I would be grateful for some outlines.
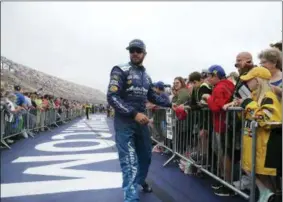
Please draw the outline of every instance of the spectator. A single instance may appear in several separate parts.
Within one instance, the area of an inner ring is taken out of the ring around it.
[[[1,98],[4,97],[5,91],[6,90],[5,87],[5,83],[1,81],[1,89],[0,90],[1,94]]]
[[[201,72],[201,78],[204,80],[202,81],[209,84],[208,77],[209,73],[208,69],[203,69]]]
[[[69,111],[70,105],[68,100],[67,99],[63,99],[63,105],[66,110],[65,109],[66,115],[66,117],[69,117]]]
[[[92,103],[91,108],[92,114],[94,114],[95,110],[95,105],[93,104]],[[109,117],[110,115],[110,106],[111,105],[107,104],[107,115],[109,111]]]
[[[177,92],[173,86],[171,89],[171,95],[169,97],[170,102],[171,100],[171,103],[175,103],[177,100]]]
[[[40,130],[43,131],[44,131],[45,127],[46,115],[47,113],[46,112],[49,108],[49,106],[48,95],[45,95],[41,97],[42,100],[40,118]]]
[[[239,73],[239,77],[240,76],[247,74],[254,66],[253,59],[251,53],[247,52],[242,52],[237,55],[236,60],[235,66],[237,69]],[[238,78],[237,82],[236,83],[235,91],[233,97],[236,98],[244,99],[251,96],[250,90],[247,87],[245,83],[241,82],[242,81]]]
[[[231,180],[231,160],[229,155],[225,155],[224,151],[225,145],[225,139],[228,137],[225,137],[226,124],[225,121],[226,117],[226,113],[222,109],[224,105],[228,103],[232,96],[234,91],[234,84],[230,81],[226,79],[226,74],[224,70],[220,65],[214,65],[209,68],[209,83],[214,86],[213,90],[211,95],[205,93],[202,97],[207,103],[209,108],[213,114],[213,123],[215,135],[214,138],[213,149],[217,156],[218,156],[220,169],[225,176],[228,182]],[[214,194],[221,196],[229,196],[235,193],[229,189],[221,184],[218,183],[211,186],[215,190]],[[226,170],[223,169],[224,166]]]
[[[270,47],[275,48],[282,52],[282,41],[278,42],[274,44],[270,44]]]
[[[107,117],[110,117],[110,113],[111,107],[108,103],[106,107],[107,111]],[[93,113],[94,111],[94,105],[92,105]]]
[[[24,109],[22,106],[18,106],[16,103],[18,99],[17,95],[14,93],[10,92],[6,92],[6,94],[7,100],[6,100],[9,110],[8,108],[8,112],[11,114],[9,115],[13,114],[8,121],[9,122],[12,124],[10,128],[9,127],[10,131],[6,131],[9,133],[14,132],[18,133],[20,132],[24,138],[28,138],[28,135],[24,127],[24,122],[23,115]],[[14,139],[18,139],[21,137],[17,136],[16,136],[12,138]],[[12,127],[14,130],[11,131]]]
[[[199,72],[194,72],[189,75],[189,81],[193,86],[192,94],[191,105],[190,105],[192,109],[200,109],[200,103],[202,99],[202,95],[207,94],[211,94],[212,90],[212,89],[208,83],[204,82],[204,79],[207,79],[203,77],[202,76]]]
[[[89,119],[89,114],[90,112],[91,104],[86,103],[85,105],[86,115],[88,121]]]
[[[36,92],[33,93],[32,92],[30,97],[33,108],[34,109],[36,109],[37,107],[35,100],[36,98]],[[34,111],[36,110],[32,110]],[[35,114],[36,116],[36,113]]]
[[[166,137],[166,121],[165,123],[166,117],[166,113],[165,109],[160,109],[154,110],[156,107],[157,106],[152,104],[151,106],[149,107],[153,109],[153,125],[151,125],[153,132],[155,140],[159,140],[157,141],[162,142],[164,141],[164,137]],[[170,102],[169,97],[165,92],[165,86],[163,82],[162,81],[158,81],[158,82],[154,84],[154,91],[159,95],[165,99],[168,103]],[[158,146],[158,145],[153,148],[154,153],[155,152],[160,152],[162,151],[161,147]]]
[[[163,82],[161,81],[160,81],[156,83],[155,86],[155,92],[159,95],[165,99],[169,102],[169,97],[165,92],[165,86]]]
[[[26,101],[24,95],[23,96],[21,86],[17,85],[15,87],[14,85],[15,94],[17,98],[16,103],[17,106],[22,106],[20,107],[26,108]]]
[[[231,72],[227,78],[229,80],[235,85],[236,85],[239,78],[239,76],[237,72]]]
[[[181,107],[185,105],[189,104],[190,98],[189,92],[184,80],[182,77],[176,77],[174,80],[174,88],[176,91],[176,95],[172,100],[173,107],[174,111],[178,111],[179,110],[179,106]],[[177,112],[176,114],[179,120],[177,121],[176,126],[176,141],[178,146],[179,153],[184,154],[186,151],[186,146],[187,148],[186,141],[185,141],[188,135],[188,124],[184,123],[189,120],[184,119],[187,118],[182,114],[178,117]]]
[[[271,73],[266,69],[262,67],[256,67],[247,74],[248,75],[241,76],[241,80],[245,81],[253,93],[253,98],[247,98],[244,100],[238,100],[238,102],[246,111],[246,115],[245,126],[249,126],[245,130],[245,134],[243,137],[243,153],[242,166],[245,171],[251,172],[252,162],[251,163],[252,155],[251,157],[252,136],[250,128],[250,124],[252,120],[256,120],[259,124],[256,134],[257,139],[256,144],[256,168],[257,178],[256,183],[260,192],[260,197],[259,201],[269,201],[276,191],[273,186],[269,176],[274,176],[278,175],[282,177],[282,127],[276,128],[272,128],[267,122],[282,122],[282,106],[276,96],[273,92],[269,84],[272,77]]]
[[[30,97],[29,98],[29,94],[30,93],[27,92],[23,93],[25,100],[25,101],[27,108],[31,108],[32,107],[32,103]]]
[[[189,93],[184,80],[182,77],[176,77],[174,80],[174,88],[176,91],[176,95],[177,96],[173,97],[172,102],[174,102],[174,105],[178,106],[179,105],[187,103],[189,99]]]
[[[153,84],[153,90],[159,95],[165,99],[169,102],[170,100],[168,95],[167,94],[166,92],[165,94],[165,84],[161,81],[158,82]],[[157,106],[156,105],[149,102],[146,103],[147,109],[153,109]]]
[[[193,88],[190,106],[191,110],[200,110],[203,106],[202,102],[202,97],[205,93],[210,95],[212,93],[212,89],[210,85],[206,82],[205,81],[208,75],[209,74],[202,74],[198,72],[194,72],[189,75],[189,82],[192,84]],[[199,118],[196,118],[194,128],[200,128],[200,132],[199,136],[200,140],[198,146],[198,152],[205,151],[202,153],[206,155],[208,139],[207,141],[208,134],[207,136],[208,132],[212,130],[208,130],[208,121],[210,120],[207,120],[209,116],[208,111],[204,111],[199,114]],[[198,155],[193,155],[193,153],[190,157],[196,162],[201,159],[203,160],[203,157],[207,155],[202,156],[197,154]]]
[[[9,127],[5,127],[4,123],[11,125],[13,120],[14,120],[14,114],[16,114],[20,109],[19,107],[16,111],[15,105],[16,97],[16,95],[10,92],[4,90],[3,86],[2,85],[1,92],[1,135],[5,135],[9,129]],[[14,142],[12,139],[6,139],[6,141],[9,145],[10,144]]]
[[[40,123],[42,114],[41,116],[41,114],[43,111],[44,110],[42,106],[42,96],[38,94],[35,94],[35,100],[34,100],[36,104],[37,108],[36,119],[36,128],[35,130],[36,132],[40,130],[41,129],[41,125]]]
[[[244,99],[250,97],[251,97],[251,93],[247,85],[240,80],[239,76],[244,75],[246,75],[255,65],[254,66],[252,55],[248,52],[242,52],[237,55],[236,60],[235,66],[237,69],[239,73],[238,79],[236,80],[235,89],[235,90],[232,97],[231,96],[230,102],[224,105],[222,109],[227,110],[228,107],[234,106],[234,104],[235,104],[233,100],[237,98],[238,99]],[[238,119],[238,121],[235,121],[239,124],[241,124]],[[237,74],[233,73],[234,77],[236,77],[236,75]]]
[[[61,102],[60,98],[56,98],[54,103],[55,105],[55,109],[59,109],[61,104]]]
[[[17,98],[16,101],[17,108],[20,108],[20,112],[22,113],[18,113],[17,118],[19,118],[19,129],[21,132],[24,138],[28,138],[28,135],[26,131],[26,125],[25,118],[26,116],[25,109],[28,109],[27,103],[28,104],[26,99],[22,92],[23,92],[21,86],[17,85],[15,87],[14,85],[15,94]]]
[[[228,122],[228,132],[228,142],[230,143],[230,147],[234,146],[234,151],[230,152],[232,150],[228,150],[228,154],[230,157],[230,159],[234,152],[234,161],[233,164],[238,164],[241,158],[240,153],[241,155],[240,147],[241,149],[241,138],[242,134],[241,130],[236,130],[235,133],[235,142],[233,146],[232,140],[233,142],[233,129],[236,128],[242,128],[242,120],[239,118],[242,116],[236,116],[232,114],[234,113],[229,113]],[[224,105],[222,109],[227,110],[229,106],[230,107],[235,105],[236,100],[240,99],[240,100],[248,98],[252,97],[251,96],[251,92],[246,83],[242,82],[239,76],[236,81],[235,90],[232,97],[231,96],[230,102]],[[242,75],[246,75],[249,71],[255,67],[253,60],[252,54],[248,52],[240,52],[236,57],[236,61],[235,66],[237,69],[240,76]],[[244,188],[244,186],[239,186],[242,184],[246,185],[245,186],[245,187],[249,187],[250,183],[250,179],[247,175],[242,175],[242,178],[238,180],[240,181],[234,182],[234,185],[238,188]],[[234,72],[234,77],[236,77],[235,73]]]
[[[269,70],[271,74],[270,84],[272,85],[273,89],[277,96],[281,99],[282,95],[282,57],[281,54],[283,53],[278,50],[273,48],[269,49],[267,49],[263,51],[259,54],[260,63],[261,65]]]

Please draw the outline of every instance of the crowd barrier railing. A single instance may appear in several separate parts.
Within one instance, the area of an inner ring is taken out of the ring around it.
[[[214,113],[206,108],[195,110],[188,109],[186,118],[177,119],[175,112],[171,109],[165,108],[151,109],[147,110],[147,114],[150,119],[150,128],[152,136],[152,140],[158,144],[154,147],[162,147],[173,154],[164,164],[164,167],[174,159],[179,158],[181,162],[185,163],[184,173],[188,174],[197,173],[204,173],[213,178],[217,181],[251,202],[255,202],[256,178],[256,133],[258,126],[257,121],[251,121],[247,122],[244,117],[244,110],[240,107],[231,107],[226,111],[222,111],[218,113]],[[250,181],[250,195],[244,192],[244,186],[241,179],[245,174],[242,169],[243,136],[247,134],[247,129],[252,139],[252,144],[250,148],[251,152],[252,162],[249,179]],[[282,127],[282,123],[276,123],[267,123],[278,127]],[[215,120],[218,120],[218,125]]]
[[[78,109],[74,108],[68,109],[64,108],[58,109],[54,109],[53,108],[43,111],[36,109],[22,110],[15,114],[8,112],[4,110],[1,111],[1,144],[10,149],[12,149],[7,142],[7,140],[18,135],[22,135],[26,138],[35,136],[35,132],[42,132],[46,130],[51,130],[51,127],[59,127],[59,125],[65,123],[74,119],[78,117],[82,117],[85,114],[83,109]]]

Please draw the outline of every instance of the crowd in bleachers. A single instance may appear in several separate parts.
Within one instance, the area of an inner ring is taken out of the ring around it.
[[[63,95],[68,99],[75,100],[82,102],[88,102],[96,104],[105,104],[105,94],[100,91],[99,90],[73,83],[44,73],[17,63],[13,61],[1,56],[1,80],[6,82],[8,86],[6,87],[10,90],[13,90],[13,85],[21,85],[24,91],[33,92],[37,91],[42,89],[43,94],[48,94],[53,95],[59,97]]]
[[[27,138],[43,131],[48,130],[76,117],[82,115],[86,110],[87,106],[90,106],[92,112],[104,112],[104,105],[105,95],[97,90],[69,82],[63,80],[37,71],[16,63],[1,56],[1,146],[9,147],[9,145],[22,138]]]
[[[186,173],[188,169],[194,170],[190,174],[202,174],[194,165],[216,165],[217,170],[209,170],[211,173],[240,190],[251,190],[251,185],[252,160],[255,155],[255,165],[256,181],[259,202],[281,201],[282,193],[282,41],[268,47],[257,54],[261,64],[255,64],[251,52],[242,52],[235,56],[235,72],[228,73],[221,65],[213,65],[204,70],[190,73],[187,78],[175,77],[170,93],[166,92],[163,81],[155,83],[155,91],[162,96],[171,100],[173,104],[173,111],[176,117],[176,125],[174,129],[175,143],[166,137],[166,113],[151,103],[147,103],[147,107],[152,113],[151,128],[156,131],[153,138],[159,143],[152,151],[168,153],[166,147],[173,148],[174,152],[191,160],[189,163],[184,157],[178,160],[180,169]],[[216,183],[211,186],[217,196],[230,196],[236,193],[217,179]],[[253,133],[251,124],[254,120],[259,124],[255,133]],[[256,151],[252,153],[252,139],[256,137]],[[237,165],[241,178],[233,176]],[[226,113],[230,110],[236,110],[232,119],[231,113]],[[196,144],[191,143],[190,138],[196,139]]]

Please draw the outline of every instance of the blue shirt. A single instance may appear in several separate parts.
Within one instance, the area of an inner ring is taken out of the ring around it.
[[[16,103],[16,105],[21,106],[27,103],[27,102],[23,94],[18,92],[15,93],[15,94],[17,98]]]
[[[161,93],[160,96],[161,97],[169,103],[170,101],[168,94],[164,93]]]
[[[271,85],[277,86],[282,88],[282,79],[278,80],[274,82],[270,82]]]

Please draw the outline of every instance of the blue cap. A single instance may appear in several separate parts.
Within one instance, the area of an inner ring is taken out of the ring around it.
[[[129,46],[125,49],[129,50],[131,48],[140,48],[144,50],[146,50],[146,47],[143,41],[139,39],[136,39],[132,40],[129,44]]]
[[[165,85],[164,84],[162,81],[159,81],[155,83],[154,86],[159,89],[162,90],[164,90]]]
[[[226,77],[226,74],[224,69],[219,65],[211,65],[213,66],[209,67],[208,71],[210,74],[214,74],[218,76],[219,78],[223,78]]]

